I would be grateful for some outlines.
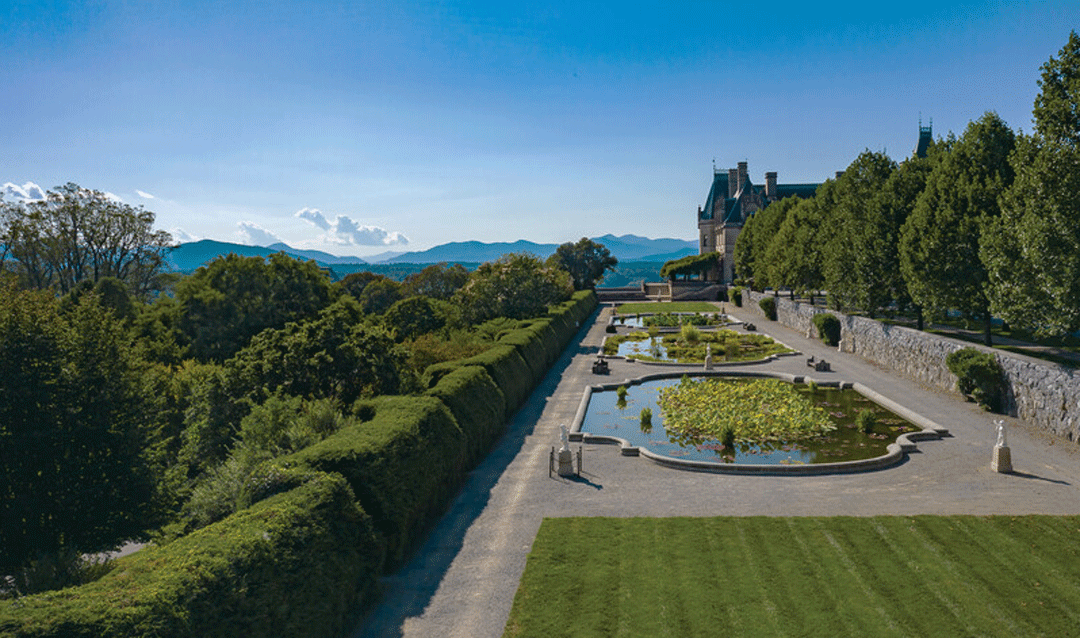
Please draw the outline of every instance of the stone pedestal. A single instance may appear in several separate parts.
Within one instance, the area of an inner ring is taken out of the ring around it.
[[[572,453],[570,449],[564,447],[558,451],[558,475],[564,477],[573,476],[575,473],[573,468]]]
[[[993,457],[991,465],[991,469],[996,472],[1003,473],[1007,473],[1012,472],[1010,448],[1005,446],[995,446],[993,450]]]

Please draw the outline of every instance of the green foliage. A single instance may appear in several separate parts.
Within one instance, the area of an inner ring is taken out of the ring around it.
[[[617,387],[616,392],[618,398],[624,400],[626,398],[628,391],[625,385],[621,385]]]
[[[487,452],[504,429],[506,410],[505,396],[485,369],[480,366],[465,366],[456,369],[442,377],[426,394],[438,398],[448,407],[467,438],[468,454],[466,461],[469,466],[476,464]]]
[[[789,383],[773,379],[759,379],[735,382],[721,379],[683,380],[679,384],[660,389],[659,403],[664,412],[664,425],[672,441],[719,440],[725,427],[732,427],[739,441],[759,442],[766,441],[789,441],[817,436],[836,428],[823,409],[816,406]]]
[[[680,337],[683,342],[690,344],[697,344],[701,339],[701,331],[691,323],[682,324],[680,331]]]
[[[716,306],[707,302],[696,301],[692,302],[638,302],[622,304],[617,308],[617,313],[621,315],[628,314],[652,314],[677,313],[716,312]]]
[[[587,238],[583,237],[576,243],[567,242],[558,246],[556,250],[547,260],[547,265],[563,269],[570,274],[575,290],[582,290],[591,289],[604,279],[604,275],[607,271],[614,270],[618,263],[617,259],[612,256],[606,247]]]
[[[741,287],[737,286],[731,290],[730,296],[732,303],[734,303],[736,307],[742,307],[743,291]]]
[[[711,270],[718,267],[720,256],[716,251],[699,255],[690,255],[679,259],[666,262],[660,272],[660,276],[674,281],[677,277],[689,278],[693,276],[703,276]]]
[[[688,324],[696,326],[711,326],[722,325],[724,322],[720,319],[718,314],[708,315],[704,315],[700,313],[690,314],[677,314],[664,312],[644,317],[643,322],[646,326],[655,325],[665,327],[674,327]]]
[[[458,314],[456,308],[448,302],[425,296],[413,296],[398,301],[386,311],[382,318],[383,325],[393,332],[397,341],[410,339],[439,330],[448,324],[454,323]]]
[[[119,560],[111,573],[91,584],[0,603],[0,625],[7,635],[30,637],[115,638],[142,636],[177,638],[194,635],[212,637],[248,636],[255,637],[342,635],[351,630],[359,611],[373,600],[382,559],[369,517],[356,506],[353,494],[342,478],[321,474],[287,492],[265,500],[226,519],[166,545],[151,547]]]
[[[814,197],[806,200],[796,200],[768,244],[763,261],[768,284],[774,289],[784,286],[797,291],[812,291],[822,288],[823,280],[824,253],[829,235],[834,229],[831,223],[832,212],[836,205],[836,181],[829,179],[818,188]],[[762,262],[758,261],[756,272],[759,277],[762,273]]]
[[[739,277],[753,281],[754,289],[763,290],[777,283],[770,280],[770,274],[768,264],[768,248],[784,221],[801,199],[794,197],[788,197],[782,200],[770,204],[765,208],[753,213],[736,240],[735,253],[735,266]],[[744,238],[749,229],[750,234]]]
[[[469,271],[459,263],[448,266],[444,263],[429,265],[419,272],[408,275],[403,282],[402,293],[405,297],[424,296],[442,300],[449,300],[455,292],[467,283],[469,276]]]
[[[92,285],[107,277],[119,279],[125,288],[137,297],[147,297],[152,291],[160,289],[158,277],[165,268],[165,253],[173,241],[168,232],[153,230],[155,214],[119,201],[102,192],[83,188],[72,182],[47,192],[44,200],[25,203],[3,203],[0,209],[0,271],[5,265],[5,256],[11,254],[13,271],[23,286],[35,288],[54,288],[65,294],[84,281]]]
[[[996,412],[1001,412],[1005,389],[1005,379],[1004,372],[1000,364],[992,354],[968,347],[950,353],[946,358],[946,364],[951,373],[957,376],[957,387],[960,392],[988,410]]]
[[[300,262],[282,253],[270,255],[268,261],[260,257],[245,258],[232,254],[216,259],[179,283],[176,296],[179,307],[179,327],[189,341],[192,355],[202,361],[224,361],[245,346],[252,337],[268,328],[281,329],[289,322],[311,317],[331,302],[331,291],[328,277],[314,261]]]
[[[127,331],[90,294],[61,316],[58,302],[50,292],[20,291],[8,284],[0,292],[0,465],[0,574],[15,574],[41,556],[58,556],[69,551],[88,553],[111,549],[128,539],[139,536],[152,519],[153,480],[144,451],[148,431],[149,399],[143,392],[142,376],[144,364],[137,358]]]
[[[496,317],[519,319],[534,317],[544,314],[550,305],[564,301],[570,297],[573,287],[569,274],[558,268],[544,265],[537,257],[524,253],[506,255],[495,261],[483,264],[471,274],[468,282],[454,294],[454,303],[460,307],[465,321],[474,325]]]
[[[812,321],[819,335],[823,342],[830,346],[834,346],[838,345],[841,335],[841,326],[840,322],[836,316],[830,313],[818,313],[813,316]]]
[[[641,410],[639,417],[640,424],[642,429],[645,430],[647,428],[651,430],[652,422],[652,411],[650,407],[646,407]]]
[[[896,272],[896,232],[900,229],[886,213],[882,202],[887,195],[886,185],[898,167],[887,155],[867,150],[860,154],[836,181],[835,193],[836,201],[823,255],[822,269],[825,287],[829,292],[831,305],[838,308],[858,308],[872,313],[891,302],[891,275]]]
[[[959,310],[966,318],[983,320],[987,329],[985,337],[989,342],[990,308],[985,292],[988,280],[986,268],[979,259],[980,238],[991,220],[1000,215],[998,200],[999,194],[1013,183],[1013,172],[1007,160],[1015,145],[1015,135],[995,113],[987,113],[977,121],[969,124],[964,134],[936,161],[913,211],[902,229],[900,246],[902,270],[912,299],[933,317],[942,317],[950,310]]]
[[[382,278],[368,283],[356,299],[365,313],[378,315],[382,314],[403,298],[402,285],[394,280],[387,278]]]
[[[773,321],[777,321],[777,311],[775,298],[771,297],[765,297],[759,300],[759,306],[764,315],[769,319]]]
[[[1002,216],[983,234],[980,256],[986,266],[989,285],[987,293],[993,312],[1013,326],[1023,328],[1041,337],[1069,335],[1080,329],[1080,165],[1080,38],[1072,31],[1066,45],[1042,67],[1041,91],[1035,100],[1035,135],[1019,137],[1010,163],[1016,174],[1015,181],[1002,197]]]
[[[463,478],[468,442],[448,408],[437,397],[415,397],[380,397],[366,404],[374,414],[370,421],[344,429],[324,441],[278,461],[283,467],[302,467],[344,475],[354,491],[362,509],[371,515],[378,535],[387,548],[389,566],[398,567],[410,548],[419,541],[431,520],[440,512]]]
[[[876,423],[875,413],[871,410],[862,409],[858,411],[856,415],[856,426],[859,431],[865,434],[872,434]]]
[[[404,377],[406,355],[384,328],[366,323],[362,312],[352,297],[343,297],[310,320],[292,323],[279,330],[266,330],[258,335],[226,364],[238,399],[245,396],[259,402],[275,392],[314,398],[334,398],[347,405],[363,397],[397,393],[407,381]]]

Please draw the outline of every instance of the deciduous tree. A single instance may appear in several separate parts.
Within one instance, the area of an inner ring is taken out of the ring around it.
[[[568,242],[560,245],[547,261],[547,265],[561,268],[570,274],[575,290],[592,289],[598,283],[603,280],[605,272],[612,270],[617,266],[618,261],[605,246],[583,237],[576,243]]]

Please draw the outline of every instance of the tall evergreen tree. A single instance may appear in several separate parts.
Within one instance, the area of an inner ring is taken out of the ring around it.
[[[964,133],[935,164],[911,214],[901,232],[901,265],[911,298],[933,317],[944,317],[949,310],[959,311],[965,318],[982,321],[984,328],[984,343],[991,345],[991,318],[989,301],[986,295],[987,272],[979,258],[980,238],[989,222],[1000,215],[998,195],[1012,184],[1014,174],[1008,158],[1015,145],[1015,134],[995,113],[989,112],[968,125]]]
[[[1052,58],[1042,66],[1041,91],[1034,104],[1035,133],[1031,136],[1022,136],[1010,161],[1017,177],[1002,199],[1002,216],[985,236],[980,254],[986,265],[989,283],[987,293],[994,313],[1013,325],[1029,329],[1040,335],[1062,335],[1080,330],[1080,37],[1073,31],[1057,58]]]

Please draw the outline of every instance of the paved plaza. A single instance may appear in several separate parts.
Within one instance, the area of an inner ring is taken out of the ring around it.
[[[760,331],[802,352],[804,356],[784,357],[758,366],[762,369],[812,376],[817,379],[859,382],[948,429],[950,437],[922,442],[904,463],[889,469],[850,475],[798,476],[719,475],[663,468],[641,457],[623,457],[615,445],[584,445],[585,472],[579,480],[548,476],[549,451],[559,443],[559,425],[571,425],[586,385],[636,377],[656,370],[656,366],[613,359],[608,378],[593,376],[590,368],[605,336],[606,308],[578,336],[516,416],[491,454],[474,472],[437,527],[405,568],[383,580],[384,598],[357,631],[356,636],[379,636],[495,638],[501,636],[535,534],[544,517],[579,516],[633,517],[966,514],[1080,514],[1080,445],[1033,430],[1018,420],[1006,417],[1014,474],[997,474],[989,468],[996,434],[991,415],[953,394],[930,389],[740,309],[728,314],[756,322]],[[809,356],[830,361],[833,372],[812,372],[804,363]]]

